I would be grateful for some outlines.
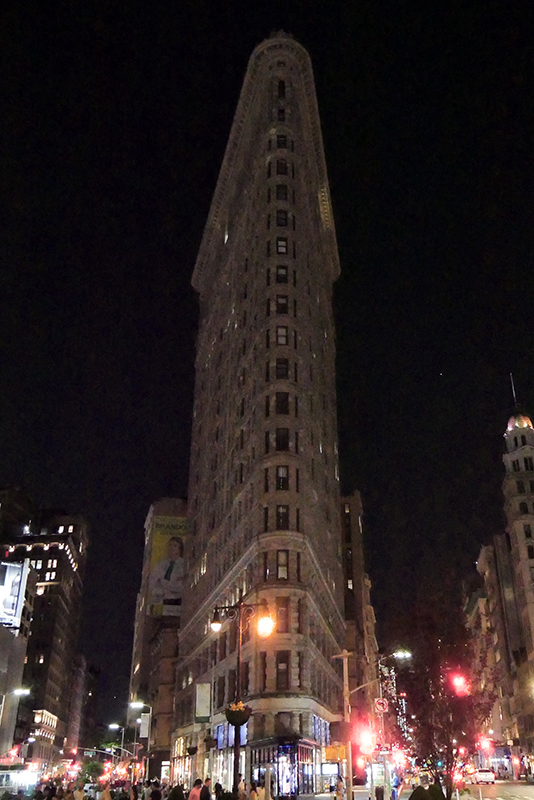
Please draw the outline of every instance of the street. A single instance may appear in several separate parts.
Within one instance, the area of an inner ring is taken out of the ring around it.
[[[528,784],[522,781],[498,781],[495,785],[468,785],[463,793],[461,793],[461,800],[534,800],[534,785]],[[363,786],[353,788],[354,800],[368,800],[369,796],[369,789]],[[401,800],[409,800],[411,792],[410,787],[404,786],[401,793]],[[455,800],[457,794],[453,794],[453,800]]]

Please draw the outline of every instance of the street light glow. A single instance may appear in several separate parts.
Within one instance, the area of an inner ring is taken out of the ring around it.
[[[266,615],[259,618],[257,627],[258,635],[263,638],[267,638],[273,633],[275,626],[275,622],[271,616]]]
[[[129,707],[133,709],[140,709],[144,708],[146,704],[140,701],[133,701],[129,703]]]
[[[211,622],[211,628],[213,632],[217,633],[221,630],[222,624],[220,613],[217,606],[214,611],[213,618]]]
[[[407,660],[412,658],[412,653],[409,651],[404,649],[400,649],[392,653],[392,655],[395,659],[400,660]]]
[[[13,694],[17,696],[26,696],[30,695],[30,689],[26,688],[18,688],[14,690],[13,689]]]
[[[117,723],[112,723],[108,725],[108,728],[111,730],[119,730],[121,726]]]

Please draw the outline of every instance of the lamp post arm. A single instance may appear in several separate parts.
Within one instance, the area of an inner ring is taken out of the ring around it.
[[[350,690],[349,695],[351,695],[356,692],[373,684],[380,681],[378,677],[374,679],[356,687],[354,689]]]

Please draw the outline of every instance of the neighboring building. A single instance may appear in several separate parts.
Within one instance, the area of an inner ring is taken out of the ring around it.
[[[375,630],[376,620],[370,597],[371,582],[365,571],[363,549],[363,511],[360,493],[356,491],[353,495],[341,498],[341,515],[343,535],[343,564],[345,584],[345,618],[347,622],[346,649],[354,655],[349,660],[349,688],[351,692],[358,687],[365,687],[351,695],[351,721],[361,725],[370,724],[374,716],[374,699],[379,696],[378,669],[378,647]]]
[[[189,559],[177,675],[176,724],[173,746],[173,780],[186,782],[207,771],[227,789],[232,788],[233,728],[226,721],[225,710],[236,698],[237,625],[223,616],[223,629],[217,637],[209,629],[215,606],[233,606],[241,596],[250,603],[265,603],[277,625],[270,639],[259,639],[252,624],[246,625],[242,648],[241,698],[253,711],[242,733],[240,770],[247,779],[265,779],[266,767],[271,768],[275,795],[310,794],[323,788],[320,771],[331,722],[340,720],[343,709],[342,662],[332,658],[345,648],[344,595],[335,384],[335,335],[332,311],[332,286],[340,271],[312,69],[307,51],[288,35],[278,33],[258,46],[251,56],[192,281],[200,296],[201,319],[198,338],[189,491]],[[212,712],[200,706],[204,686],[212,685]],[[210,730],[217,746],[210,752],[205,741]]]
[[[534,612],[534,431],[530,418],[517,412],[509,421],[504,435],[506,451],[503,456],[505,475],[503,483],[504,507],[507,523],[506,532],[494,537],[492,544],[482,548],[477,566],[484,580],[484,588],[479,597],[471,599],[467,606],[469,627],[473,630],[478,641],[477,660],[484,665],[486,683],[495,674],[497,696],[492,715],[487,724],[487,731],[493,730],[500,743],[511,748],[516,755],[532,754],[534,763],[534,697],[532,691]],[[485,631],[492,637],[486,653],[481,651],[481,638]]]
[[[35,740],[28,749],[28,757],[42,769],[57,763],[65,748],[77,748],[78,742],[67,738],[71,713],[72,688],[76,673],[76,651],[82,607],[82,593],[88,542],[88,524],[81,515],[68,515],[54,510],[41,512],[34,518],[10,520],[1,533],[6,561],[23,563],[27,558],[36,574],[36,593],[22,684],[31,690],[30,696],[21,700],[17,725],[17,735],[21,743],[30,738]]]
[[[0,560],[0,757],[4,757],[17,742],[16,727],[20,697],[19,690],[24,689],[23,675],[35,593],[35,572],[30,568],[29,558],[24,561],[16,564]],[[17,748],[17,755],[21,754]]]
[[[187,533],[187,506],[184,500],[173,498],[164,498],[157,501],[150,507],[145,524],[145,545],[141,585],[137,600],[129,697],[131,701],[141,701],[147,704],[145,711],[152,710],[150,734],[150,752],[149,771],[150,776],[161,780],[169,772],[171,737],[173,723],[175,674],[178,651],[178,635],[181,619],[182,588],[185,575],[184,549]]]

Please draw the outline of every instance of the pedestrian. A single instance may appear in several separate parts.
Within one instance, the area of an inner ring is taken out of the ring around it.
[[[83,782],[80,782],[73,792],[74,798],[74,800],[84,800],[86,796],[84,790],[83,786]]]
[[[146,780],[144,786],[142,794],[142,800],[149,800],[150,797],[152,792],[152,788],[150,780]]]
[[[205,780],[201,790],[200,796],[200,800],[211,800],[211,790],[210,786],[211,784],[211,780],[208,776]]]
[[[247,797],[245,783],[243,777],[240,772],[238,775],[238,783],[237,787],[238,793],[238,800],[247,800]]]
[[[182,784],[178,784],[172,788],[168,796],[168,800],[185,800],[185,796]]]
[[[221,800],[222,794],[223,792],[223,788],[220,782],[216,782],[214,787],[215,797],[216,800]]]
[[[250,800],[258,800],[258,796],[257,787],[256,783],[253,781],[251,781],[249,795]]]
[[[190,792],[188,796],[188,800],[200,800],[200,796],[202,787],[203,786],[201,778],[197,778],[194,783],[193,787]]]
[[[103,791],[102,791],[100,800],[112,800],[112,797],[110,791],[110,786],[109,782],[107,782],[104,787]]]

